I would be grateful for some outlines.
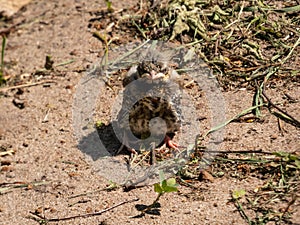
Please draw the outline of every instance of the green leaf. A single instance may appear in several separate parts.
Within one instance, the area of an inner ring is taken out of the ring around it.
[[[173,186],[168,186],[164,188],[164,192],[177,192],[178,191],[177,187]]]
[[[176,180],[175,178],[171,178],[167,180],[163,180],[160,188],[162,189],[162,192],[175,192],[179,190],[177,188],[178,184],[176,184]]]
[[[167,181],[165,180],[163,180],[161,186],[164,191],[166,189],[168,185],[167,186]]]
[[[108,11],[112,12],[113,11],[112,6],[112,2],[109,0],[105,0],[107,8]]]
[[[96,121],[95,126],[98,128],[100,128],[105,125],[104,124],[102,121]]]
[[[159,183],[155,183],[154,186],[154,191],[157,193],[162,194],[163,192],[163,190],[160,184]]]
[[[239,189],[241,190],[234,190],[232,193],[233,200],[234,198],[235,200],[240,198],[244,196],[246,193],[247,192],[243,189]]]
[[[167,186],[172,187],[176,187],[177,186],[176,181],[176,179],[174,178],[170,178],[165,182],[167,182]]]

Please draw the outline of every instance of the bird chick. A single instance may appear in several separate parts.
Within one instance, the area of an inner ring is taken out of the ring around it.
[[[123,79],[123,86],[125,89],[123,98],[122,107],[118,115],[118,121],[123,132],[123,136],[122,138],[123,144],[117,153],[118,153],[125,144],[131,152],[136,153],[136,147],[131,147],[132,141],[129,134],[133,134],[136,139],[145,140],[151,137],[151,142],[153,139],[160,140],[155,144],[158,145],[164,143],[169,147],[173,148],[177,148],[178,144],[172,141],[172,138],[176,132],[180,130],[180,111],[176,107],[176,102],[174,99],[179,100],[180,94],[171,90],[170,87],[170,80],[173,75],[171,69],[167,67],[164,63],[155,61],[143,61],[136,66],[130,74]]]

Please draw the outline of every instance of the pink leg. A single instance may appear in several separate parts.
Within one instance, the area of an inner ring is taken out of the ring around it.
[[[173,148],[176,149],[180,146],[178,144],[172,141],[170,137],[166,135],[164,139],[165,144],[166,142],[167,147]]]

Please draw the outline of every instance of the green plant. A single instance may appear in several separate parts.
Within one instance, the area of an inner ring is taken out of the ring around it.
[[[100,120],[96,121],[95,124],[96,128],[100,128],[104,126],[105,125],[104,122],[103,122]]]
[[[159,175],[160,182],[154,184],[154,191],[158,194],[156,198],[153,202],[153,203],[147,206],[143,207],[143,209],[139,211],[143,212],[140,214],[143,215],[146,213],[151,213],[151,211],[159,207],[160,207],[159,201],[160,197],[166,193],[173,192],[177,192],[178,190],[177,188],[178,184],[176,183],[176,179],[174,178],[165,179],[165,177],[162,171],[161,172],[160,170]]]
[[[112,4],[113,3],[109,0],[105,0],[105,1],[107,8],[108,11],[111,12],[113,11]]]
[[[150,214],[154,214],[159,215],[159,211],[158,209],[160,206],[159,201],[160,197],[166,193],[173,192],[177,192],[178,190],[177,188],[178,184],[176,183],[176,179],[174,178],[165,179],[165,177],[162,171],[159,171],[159,176],[160,182],[154,184],[154,191],[158,194],[155,200],[154,200],[152,204],[148,205],[139,205],[135,207],[140,211],[141,211],[141,214],[137,216],[135,216],[135,218],[140,217],[145,215],[145,213]]]
[[[241,203],[239,202],[239,198],[240,199],[246,195],[246,191],[243,189],[239,189],[241,190],[236,190],[232,191],[232,198],[235,203],[237,208],[239,211],[241,215],[248,223],[249,224],[251,224],[251,220],[250,219],[245,212],[243,208]]]
[[[178,191],[177,187],[178,185],[175,178],[170,178],[166,180],[164,176],[163,172],[160,171],[159,175],[160,181],[160,183],[155,183],[154,186],[154,191],[159,194],[153,203],[154,204],[158,202],[160,197],[164,194],[167,193],[172,192],[176,192]]]

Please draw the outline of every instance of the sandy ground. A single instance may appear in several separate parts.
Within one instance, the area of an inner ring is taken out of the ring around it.
[[[109,175],[104,176],[97,172],[97,167],[78,145],[73,126],[73,106],[76,90],[81,78],[85,76],[87,71],[100,61],[100,56],[103,52],[103,44],[93,36],[88,27],[89,20],[94,17],[92,12],[105,6],[102,1],[60,0],[51,1],[33,1],[14,16],[13,23],[24,22],[8,36],[5,60],[7,67],[7,76],[19,77],[11,85],[23,84],[28,81],[38,85],[23,88],[19,91],[15,89],[6,91],[0,98],[0,146],[6,150],[11,150],[15,153],[1,158],[0,184],[25,184],[26,188],[16,188],[0,195],[0,224],[39,224],[30,218],[32,212],[37,212],[48,218],[60,218],[99,211],[124,201],[139,200],[118,207],[101,215],[55,222],[52,224],[200,224],[247,224],[230,200],[232,190],[243,189],[250,192],[264,184],[263,180],[253,176],[242,179],[226,176],[214,179],[214,182],[203,181],[195,183],[196,189],[180,186],[178,193],[170,193],[161,198],[160,216],[148,214],[140,218],[131,218],[139,214],[137,204],[150,204],[157,197],[152,185],[127,191],[120,190],[93,192],[105,188],[109,183]],[[221,146],[223,150],[244,150],[283,151],[294,152],[299,150],[300,130],[289,124],[280,121],[281,131],[278,127],[278,119],[264,110],[263,122],[241,123],[230,123],[225,130],[225,140]],[[267,92],[272,100],[282,102],[282,106],[299,120],[300,83],[278,84],[276,89],[269,88]],[[246,108],[251,107],[253,90],[241,89],[222,93],[226,103],[226,118],[231,118]],[[99,98],[102,121],[106,120],[111,116],[108,107],[114,100],[108,89]],[[73,60],[70,64],[57,67],[51,72],[33,74],[44,67],[46,55],[51,55],[55,65]],[[299,202],[292,206],[294,224],[300,224]],[[124,3],[114,3],[116,8],[136,6],[135,0]],[[292,104],[287,104],[284,93],[294,97],[299,102]],[[121,42],[125,43],[136,38],[127,35]],[[15,101],[21,102],[21,109],[16,106]],[[203,125],[203,130],[209,130],[207,126]],[[44,182],[42,186],[34,182]],[[73,195],[84,195],[72,198]],[[0,7],[4,1],[0,1]]]

